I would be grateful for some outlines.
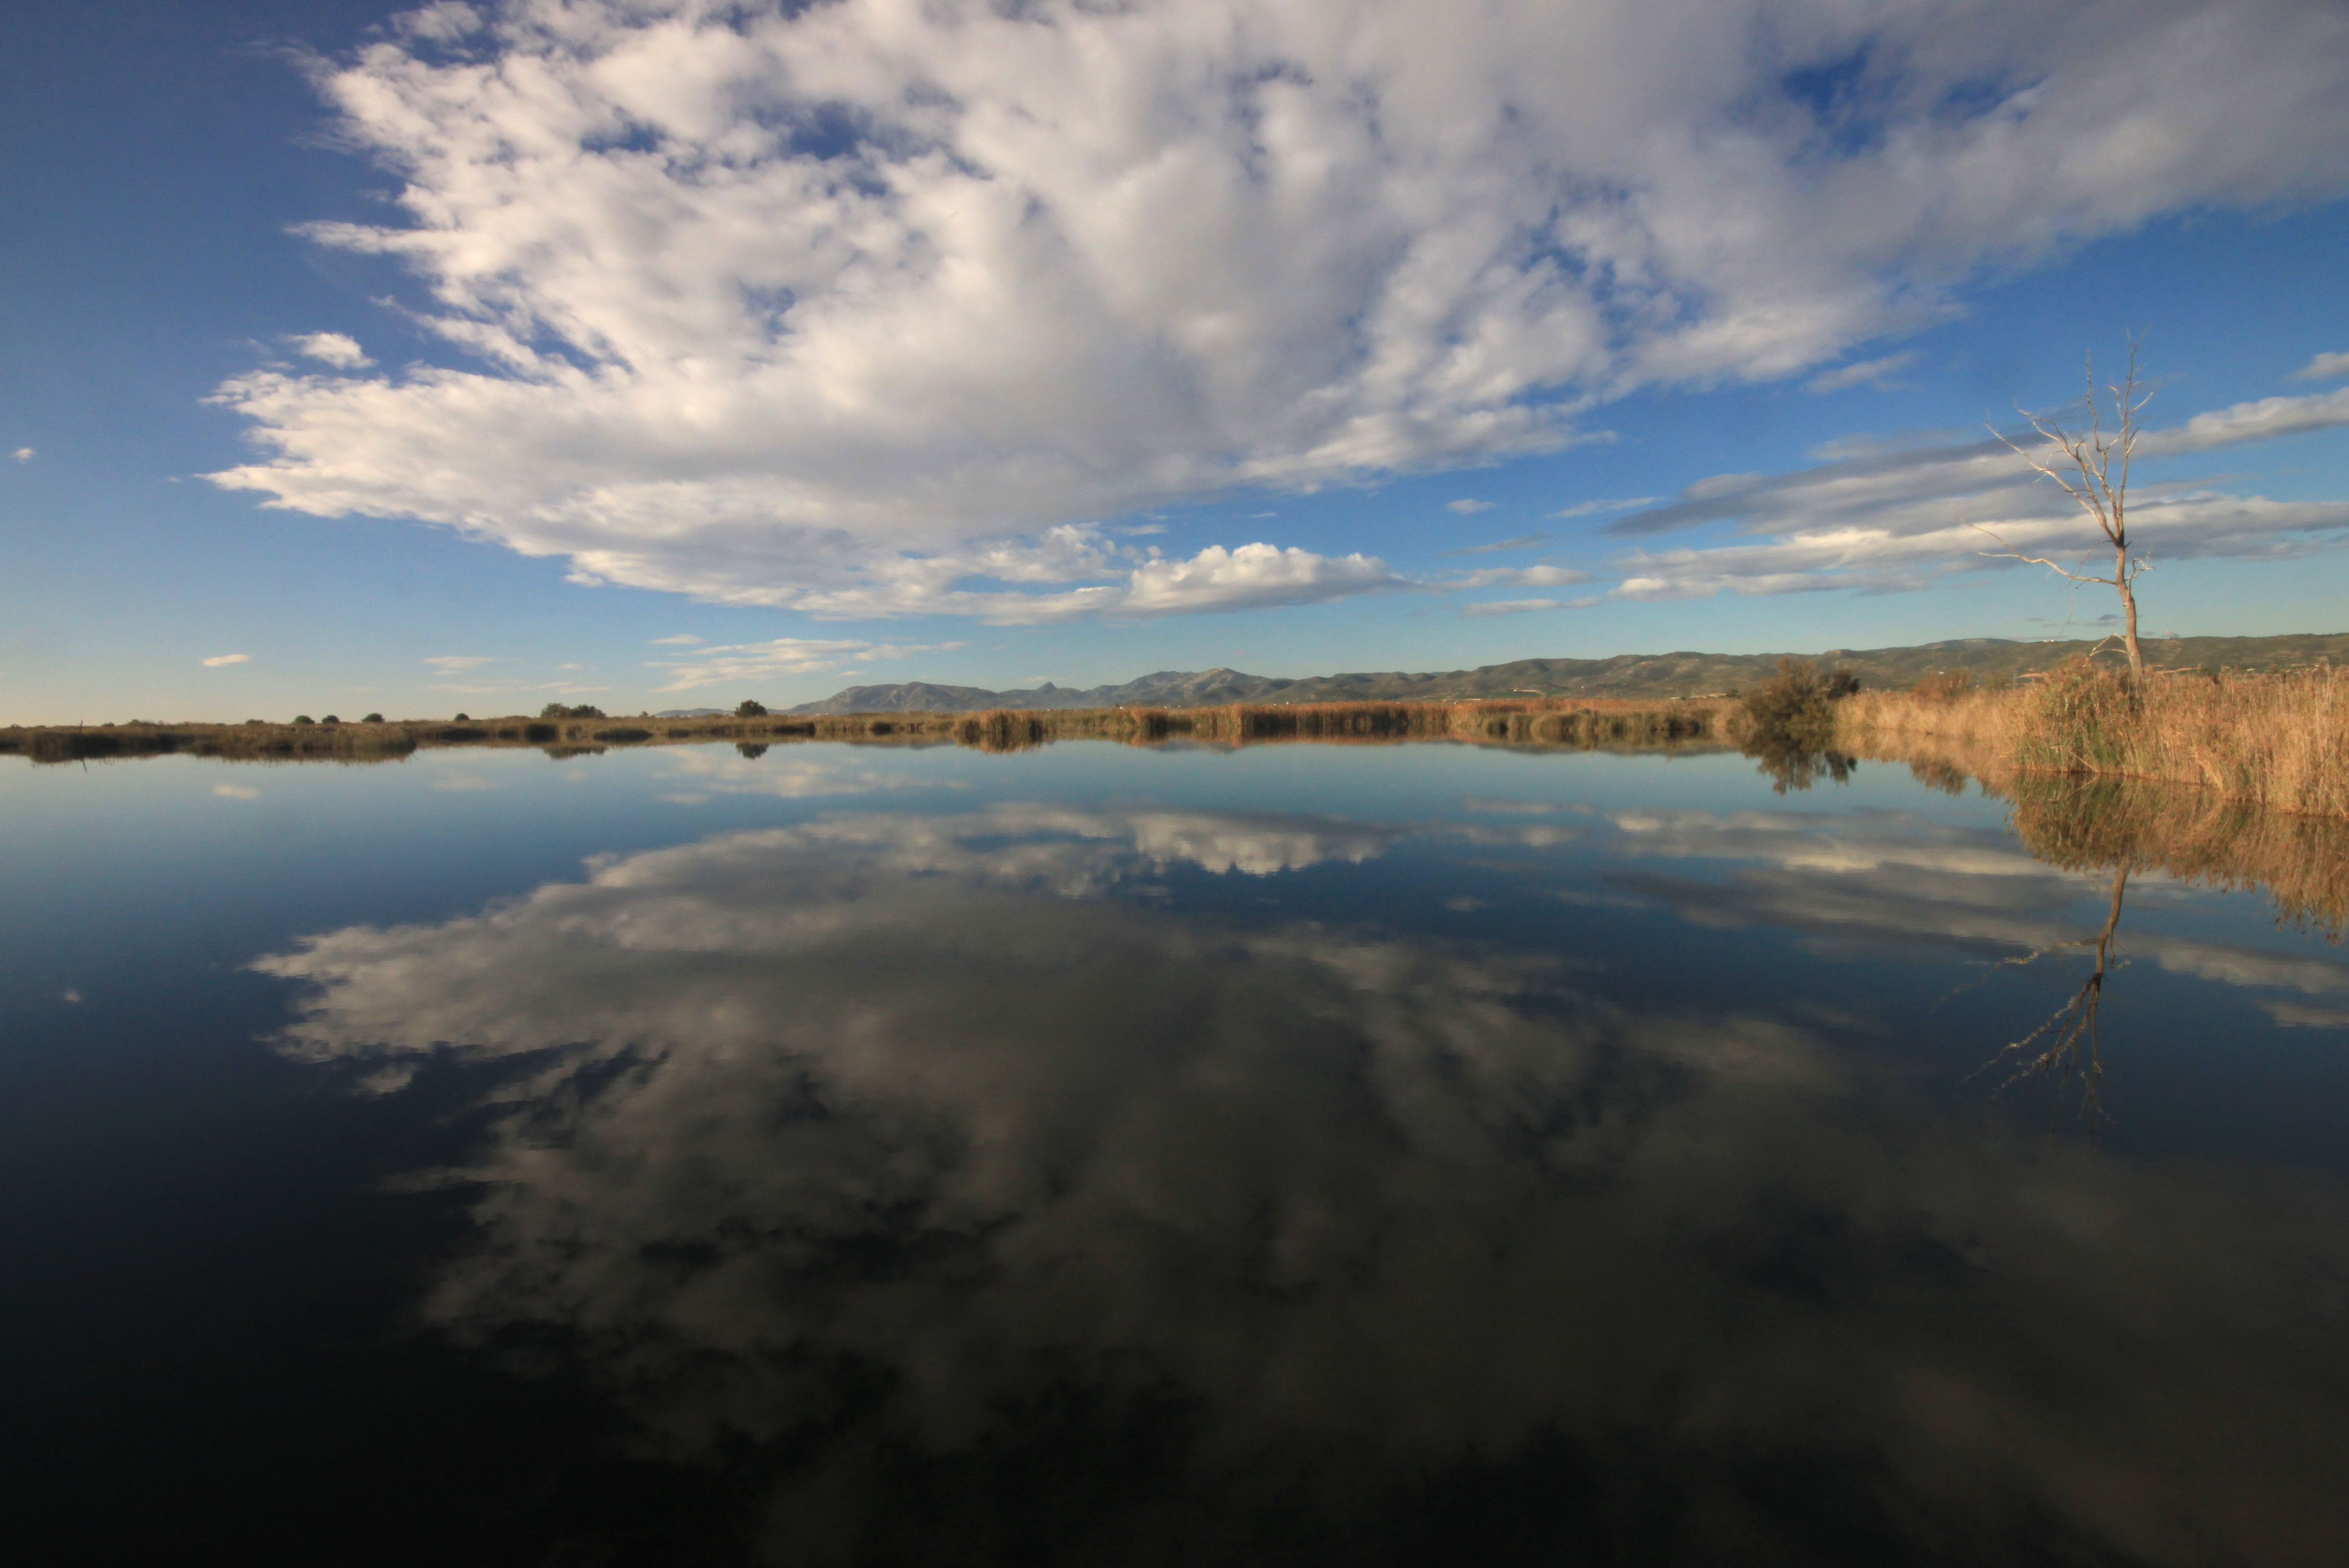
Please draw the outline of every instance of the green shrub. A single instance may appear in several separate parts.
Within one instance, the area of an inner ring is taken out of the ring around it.
[[[571,707],[556,702],[547,704],[543,709],[540,717],[543,719],[600,719],[606,717],[600,708],[587,704]]]
[[[371,724],[380,724],[386,721],[381,712],[371,712],[365,716],[361,722]]]
[[[297,715],[292,721],[295,726],[313,726],[316,721],[309,715]]]
[[[765,707],[754,700],[746,699],[738,705],[735,714],[737,717],[755,717],[767,716],[769,711]]]
[[[1833,738],[1834,728],[1833,704],[1859,691],[1859,678],[1846,667],[1825,673],[1810,661],[1781,657],[1775,675],[1742,698],[1744,710],[1756,736],[1775,743],[1820,749]]]

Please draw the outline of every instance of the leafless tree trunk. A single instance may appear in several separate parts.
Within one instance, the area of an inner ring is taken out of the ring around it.
[[[2142,681],[2145,674],[2133,581],[2151,564],[2132,553],[2125,522],[2129,467],[2139,433],[2137,415],[2152,395],[2138,393],[2138,343],[2131,339],[2124,381],[2108,387],[2116,429],[2106,432],[2090,359],[2087,366],[2085,401],[2088,428],[2085,433],[2067,430],[2059,420],[2024,412],[2024,417],[2046,444],[2063,454],[2051,459],[2044,446],[2030,450],[1999,431],[1992,431],[2035,471],[2061,486],[2096,523],[2114,553],[2115,570],[2110,577],[2083,575],[2050,559],[2023,555],[1990,530],[1972,525],[2000,542],[2004,556],[2047,567],[2072,581],[2109,584],[2116,588],[2123,610],[2125,645],[2133,680]]]

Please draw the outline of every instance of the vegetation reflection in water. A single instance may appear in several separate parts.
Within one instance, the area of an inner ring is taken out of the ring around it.
[[[427,1061],[466,1061],[505,1110],[449,1184],[475,1185],[479,1244],[441,1269],[422,1314],[456,1342],[562,1365],[634,1412],[648,1454],[722,1468],[747,1490],[739,1527],[787,1562],[896,1561],[954,1540],[958,1561],[1501,1560],[1537,1526],[1540,1557],[2316,1561],[2343,1547],[2349,1348],[2339,1330],[2349,1208],[2336,1185],[2268,1171],[2099,1159],[2077,1143],[2033,1144],[1889,1091],[1905,1069],[1766,994],[1736,1010],[1633,995],[1571,950],[1170,907],[1170,875],[1378,874],[1412,841],[1536,853],[1609,846],[1603,882],[1560,892],[1671,907],[1701,925],[1771,924],[1826,940],[2001,957],[2059,941],[2082,871],[2159,864],[2163,809],[2139,810],[2140,837],[2109,841],[2084,799],[2017,799],[2023,841],[1922,816],[1654,809],[1527,820],[1498,800],[1467,824],[1374,824],[1318,815],[1005,803],[955,816],[858,813],[627,856],[467,919],[319,935],[261,965],[308,988],[280,1048],[389,1094]],[[2343,990],[2341,965],[2163,934],[2143,950],[2180,973],[2303,995]],[[2215,847],[2185,855],[2184,875],[2241,879]]]
[[[2000,959],[1999,968],[2027,968],[2044,959],[2075,954],[2086,961],[2085,974],[2071,995],[2036,1028],[2001,1049],[1987,1069],[2011,1068],[2001,1088],[2026,1080],[2051,1080],[2061,1095],[2076,1081],[2082,1110],[2092,1117],[2100,1109],[2102,1004],[2112,971],[2126,964],[2116,946],[2131,873],[2154,871],[2191,884],[2228,890],[2261,890],[2273,898],[2279,923],[2302,928],[2337,944],[2349,917],[2349,820],[2268,810],[2246,799],[2152,780],[1992,768],[1992,792],[2010,799],[2015,835],[2039,860],[2064,870],[2110,876],[2102,924]],[[1764,728],[1742,747],[1781,796],[1826,781],[1847,783],[1861,759],[1809,743],[1809,738]],[[1948,757],[1928,752],[1906,758],[1912,778],[1945,794],[1961,795],[1976,780]],[[2297,1022],[2349,1028],[2349,1011],[2302,1006],[2286,1009]]]

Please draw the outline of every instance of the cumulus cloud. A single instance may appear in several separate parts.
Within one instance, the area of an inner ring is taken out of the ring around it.
[[[306,357],[337,369],[351,370],[370,367],[377,362],[366,355],[355,339],[344,334],[320,333],[296,337],[294,341],[296,351]]]
[[[2066,0],[2023,14],[1993,0],[1853,7],[1826,0],[1463,9],[1436,0],[1144,0],[1135,5],[707,5],[696,0],[516,0],[503,7],[432,5],[323,78],[347,138],[395,172],[400,224],[315,226],[320,243],[398,258],[423,285],[411,314],[448,345],[450,362],[368,377],[260,369],[219,389],[261,450],[215,480],[307,513],[411,516],[574,564],[577,577],[847,616],[934,609],[1018,619],[997,583],[1084,583],[1041,615],[1224,608],[1286,597],[1153,594],[1094,521],[1237,485],[1311,487],[1564,445],[1579,408],[1642,386],[1799,375],[1877,336],[1947,315],[1959,282],[2183,208],[2324,200],[2349,181],[2348,41],[2323,4],[2238,0],[2219,26],[2200,0]]]
[[[37,456],[36,449],[28,446],[17,449],[11,454],[13,460],[20,464],[29,463]]]
[[[1355,553],[1334,559],[1303,550],[1255,542],[1232,551],[1212,545],[1187,561],[1154,561],[1133,572],[1123,594],[1102,607],[1123,615],[1147,615],[1257,608],[1315,603],[1404,584],[1380,559]]]
[[[2349,352],[2325,352],[2315,355],[2310,362],[2293,374],[2294,379],[2324,379],[2349,375]]]
[[[252,655],[241,653],[205,657],[201,662],[205,667],[219,667],[243,664],[251,661]]]
[[[1868,384],[1879,390],[1899,389],[1899,384],[1889,379],[1896,373],[1914,364],[1921,356],[1917,351],[1908,351],[1883,357],[1855,363],[1815,377],[1806,384],[1806,389],[1815,394],[1823,394]]]

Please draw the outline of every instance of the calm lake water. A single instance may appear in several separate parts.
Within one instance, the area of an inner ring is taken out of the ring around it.
[[[1019,755],[812,745],[610,752],[431,751],[387,766],[0,762],[0,1339],[13,1532],[80,1543],[40,1561],[212,1552],[303,1563],[2344,1563],[2349,1536],[2349,954],[2251,888],[2218,892],[2140,867],[2128,878],[2095,1016],[2097,1110],[2000,1047],[2074,1017],[2115,903],[2112,868],[2037,860],[1996,799],[1942,792],[1881,764],[1782,795],[1744,758],[1531,754],[1433,744],[1164,750],[1069,743]]]

